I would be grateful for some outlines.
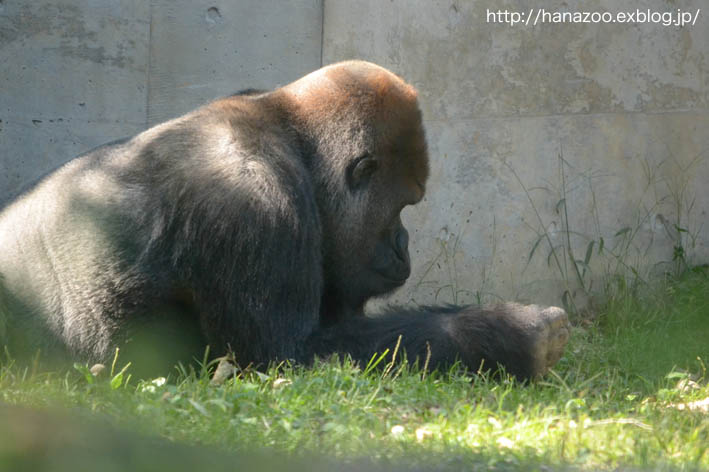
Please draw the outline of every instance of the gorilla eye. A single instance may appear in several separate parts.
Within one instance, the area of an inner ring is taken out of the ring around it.
[[[375,172],[379,165],[377,160],[368,154],[365,154],[359,158],[352,164],[348,170],[348,182],[350,189],[357,189],[368,180],[371,175]]]

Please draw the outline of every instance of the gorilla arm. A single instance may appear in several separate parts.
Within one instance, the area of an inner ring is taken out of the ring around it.
[[[495,369],[500,366],[520,380],[533,378],[543,374],[559,360],[569,336],[568,318],[564,310],[554,307],[527,306],[511,303],[507,303],[487,308],[470,307],[440,307],[400,310],[375,317],[357,317],[322,329],[313,333],[308,342],[312,355],[325,356],[334,352],[347,353],[362,366],[367,365],[375,352],[380,354],[388,349],[391,354],[401,338],[400,348],[412,362],[417,358],[422,365],[428,358],[428,366],[434,369],[448,367],[458,361],[472,371]]]

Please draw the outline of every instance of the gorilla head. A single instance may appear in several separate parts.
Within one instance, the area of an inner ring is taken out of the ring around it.
[[[410,260],[408,250],[408,233],[401,223],[400,214],[404,206],[416,204],[423,198],[428,172],[428,160],[425,137],[415,89],[387,70],[366,62],[346,62],[321,69],[285,87],[283,93],[302,135],[307,137],[310,153],[309,159],[323,231],[323,258],[325,289],[322,314],[327,318],[347,316],[351,313],[362,313],[362,307],[367,299],[390,291],[402,285],[410,275]]]

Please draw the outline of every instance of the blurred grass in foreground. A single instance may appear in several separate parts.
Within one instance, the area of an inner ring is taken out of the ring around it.
[[[83,470],[90,466],[102,470],[194,470],[200,466],[213,470],[376,470],[470,470],[474,468],[519,469],[577,468],[596,469],[632,468],[682,470],[709,469],[709,411],[689,407],[709,396],[705,363],[709,358],[709,277],[699,270],[659,289],[646,301],[631,295],[615,296],[588,327],[575,328],[565,356],[546,378],[526,387],[509,380],[496,381],[457,370],[425,374],[410,365],[366,373],[342,359],[322,362],[313,367],[274,366],[264,373],[248,371],[220,386],[210,386],[208,371],[184,371],[167,379],[139,382],[129,379],[130,367],[117,379],[118,367],[104,379],[93,381],[77,370],[61,373],[32,373],[7,359],[0,361],[0,400],[7,405],[22,405],[31,409],[7,406],[0,408],[0,470]]]

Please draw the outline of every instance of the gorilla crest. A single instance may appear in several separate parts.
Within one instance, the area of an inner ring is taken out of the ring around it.
[[[430,355],[429,365],[443,367],[459,360],[472,370],[500,365],[523,380],[542,373],[559,359],[568,336],[568,320],[562,309],[506,304],[490,307],[450,307],[392,308],[375,318],[363,315],[365,301],[399,288],[410,275],[409,236],[400,219],[402,209],[423,199],[429,170],[426,142],[415,89],[394,74],[372,63],[352,61],[327,66],[275,91],[249,90],[217,101],[127,139],[104,145],[72,160],[35,184],[0,213],[0,333],[14,356],[41,352],[49,359],[82,359],[90,362],[107,361],[119,346],[138,368],[155,369],[200,355],[207,344],[216,356],[231,350],[241,365],[289,359],[304,362],[339,351],[364,364],[375,353],[394,346],[399,338],[410,359]]]

